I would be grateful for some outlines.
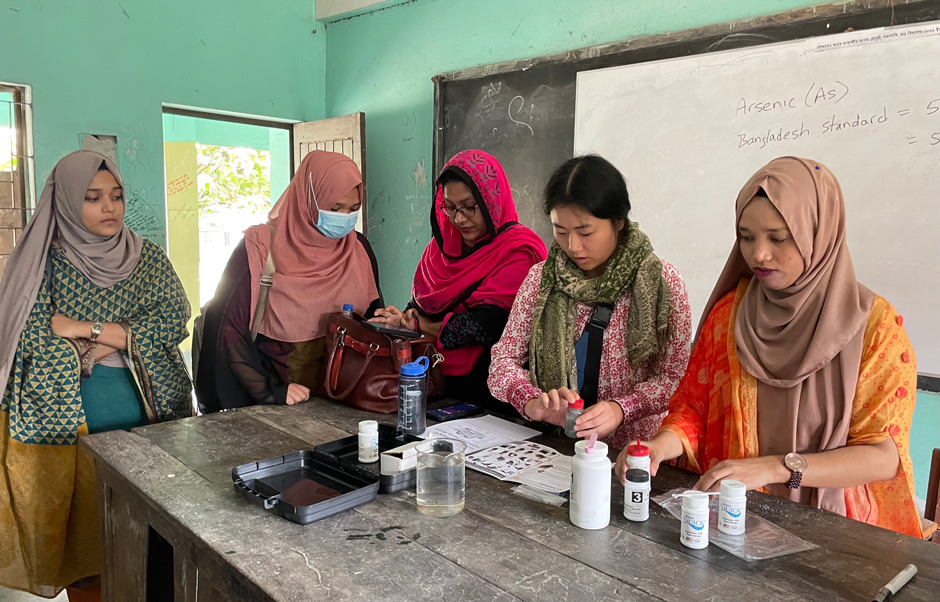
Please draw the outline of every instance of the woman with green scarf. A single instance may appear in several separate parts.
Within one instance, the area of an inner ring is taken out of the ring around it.
[[[617,449],[630,442],[656,433],[668,409],[668,402],[687,366],[692,335],[690,308],[684,282],[675,267],[657,257],[647,236],[628,217],[631,206],[624,178],[612,164],[598,156],[580,156],[567,161],[554,172],[545,190],[545,209],[552,222],[555,240],[546,261],[533,266],[518,293],[502,338],[494,347],[488,383],[493,396],[514,406],[524,418],[564,426],[567,405],[584,396],[585,411],[574,425],[578,437],[585,438],[595,434]],[[605,308],[609,309],[609,324],[604,328],[599,361],[589,361],[588,325],[592,318],[602,322]]]

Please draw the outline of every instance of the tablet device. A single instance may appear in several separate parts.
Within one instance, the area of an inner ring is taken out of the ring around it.
[[[422,336],[421,334],[412,330],[389,326],[384,324],[367,321],[362,321],[361,324],[365,327],[371,330],[394,337],[409,338],[418,338]]]

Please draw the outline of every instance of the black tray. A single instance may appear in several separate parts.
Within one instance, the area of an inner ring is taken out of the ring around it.
[[[251,501],[272,513],[293,522],[304,525],[374,500],[379,486],[379,477],[337,463],[332,457],[309,450],[305,450],[232,468],[232,478],[235,489]],[[335,496],[324,499],[318,499],[323,493],[313,490],[316,485],[325,486],[340,493]]]
[[[380,478],[379,492],[384,494],[393,493],[415,486],[416,474],[414,469],[402,472],[395,475],[380,475],[381,459],[372,463],[366,464],[358,462],[358,436],[354,435],[319,445],[315,447],[316,452],[325,454],[335,459],[339,464]],[[379,454],[408,443],[423,440],[411,435],[404,435],[402,439],[397,439],[397,427],[393,425],[379,424]]]

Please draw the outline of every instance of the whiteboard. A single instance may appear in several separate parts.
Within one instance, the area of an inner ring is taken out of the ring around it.
[[[912,26],[878,29],[578,73],[574,144],[575,154],[596,153],[613,162],[626,177],[633,207],[631,216],[649,236],[658,255],[676,265],[686,281],[695,325],[735,241],[734,204],[738,192],[751,175],[776,156],[793,155],[819,160],[830,168],[842,184],[846,205],[848,243],[859,281],[890,301],[905,318],[905,325],[918,358],[918,372],[940,376],[940,21]]]

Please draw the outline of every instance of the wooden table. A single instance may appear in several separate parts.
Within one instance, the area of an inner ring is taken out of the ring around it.
[[[318,399],[295,407],[256,407],[136,429],[133,434],[119,431],[82,438],[97,459],[105,600],[116,602],[163,600],[214,602],[223,600],[270,601],[354,600],[363,602],[441,600],[466,601],[739,601],[867,601],[907,563],[917,564],[920,573],[893,599],[897,601],[940,601],[940,546],[764,495],[751,492],[747,509],[820,546],[816,550],[748,563],[714,546],[694,552],[678,544],[679,522],[651,503],[651,520],[637,525],[622,517],[622,488],[615,484],[611,525],[600,531],[583,531],[569,523],[567,506],[556,508],[510,494],[513,485],[467,470],[466,510],[446,520],[418,514],[413,491],[381,496],[374,502],[303,527],[264,512],[237,494],[231,483],[231,467],[307,448],[351,434],[364,413]],[[654,494],[694,483],[694,475],[666,466],[653,481]],[[545,436],[537,440],[573,454],[571,441]],[[394,415],[377,418],[392,424]]]

